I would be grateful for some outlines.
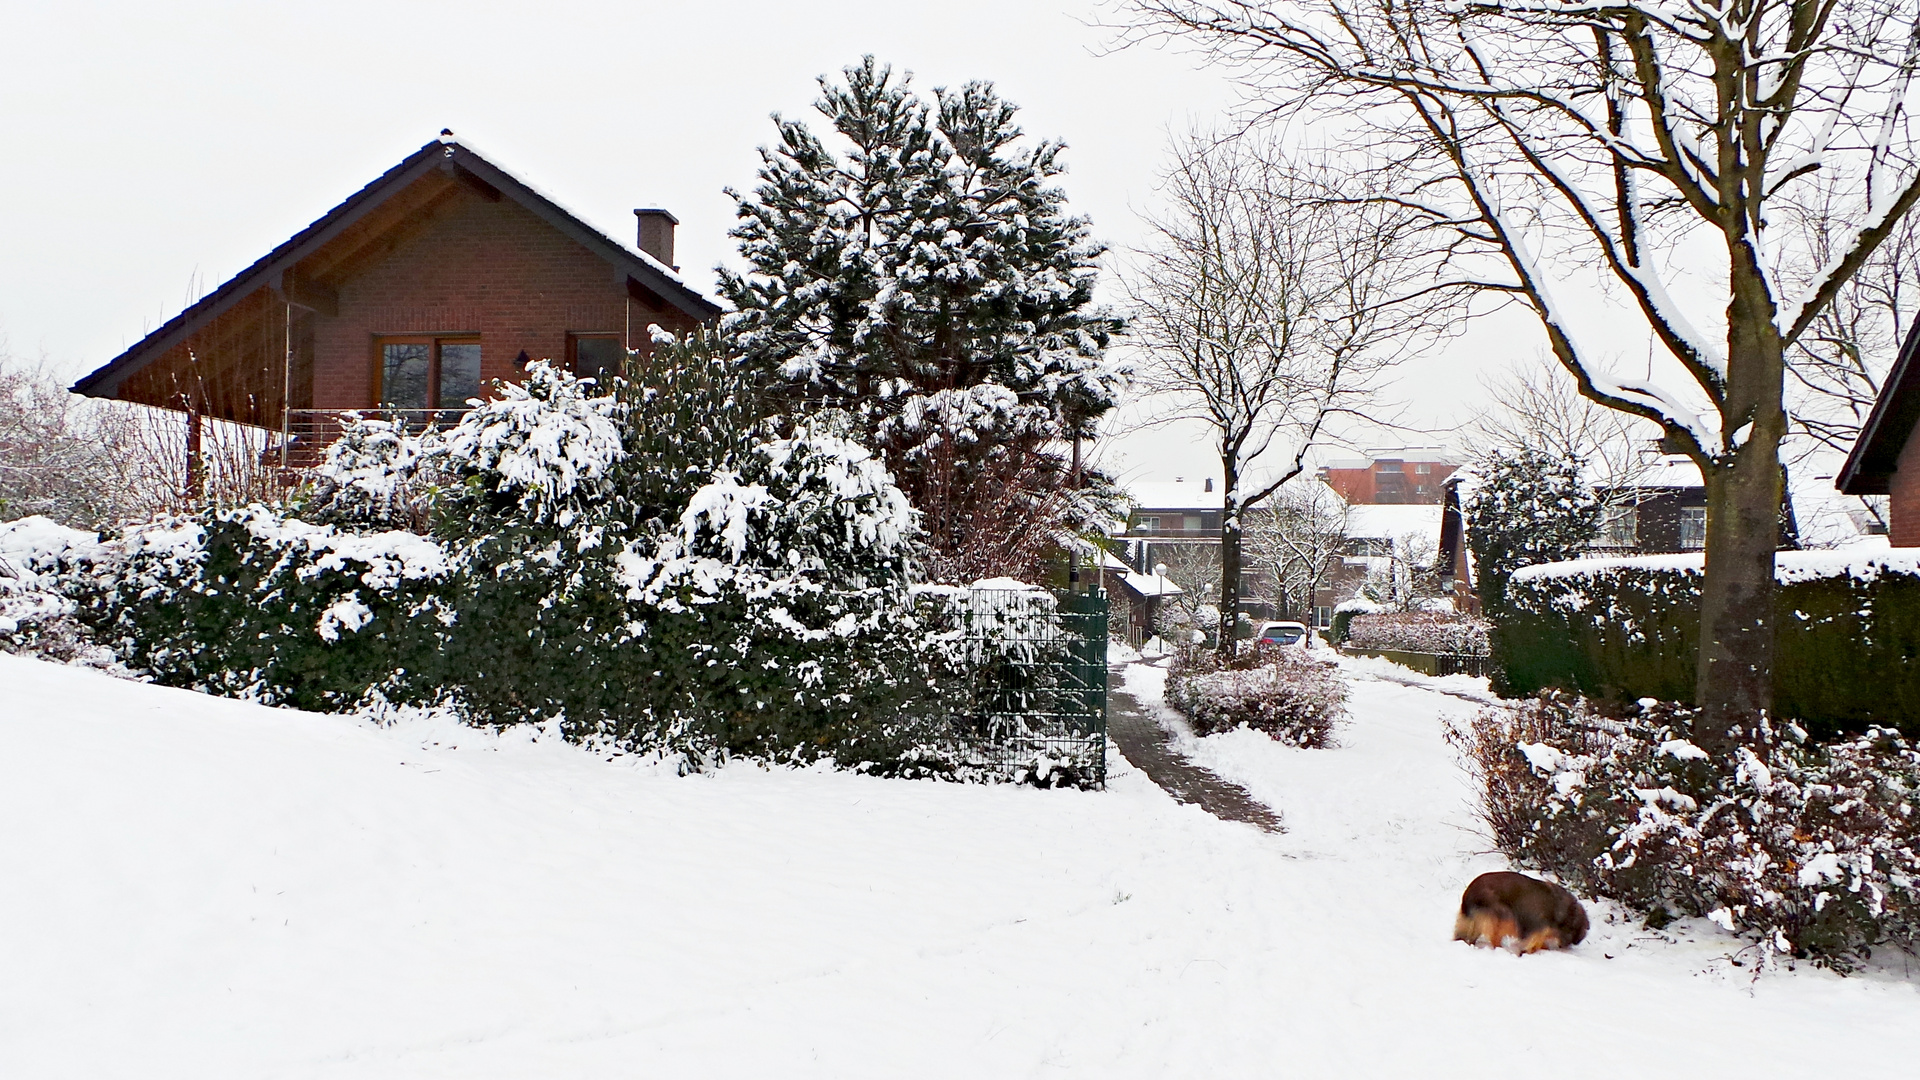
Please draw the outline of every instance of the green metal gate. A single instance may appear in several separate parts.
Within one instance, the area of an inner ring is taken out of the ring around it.
[[[956,702],[956,721],[982,766],[1049,786],[1103,786],[1105,780],[1108,602],[1103,593],[1052,593],[1042,590],[973,589],[963,594],[962,623],[968,658],[965,700]]]

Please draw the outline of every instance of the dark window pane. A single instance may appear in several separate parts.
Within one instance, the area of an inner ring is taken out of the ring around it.
[[[471,343],[445,343],[440,346],[439,406],[448,409],[465,409],[467,400],[480,396],[481,344]]]
[[[393,409],[422,409],[428,406],[427,391],[429,374],[430,346],[423,344],[385,344],[382,349],[381,407]]]
[[[580,337],[575,344],[576,373],[579,377],[596,379],[599,388],[609,389],[611,377],[622,373],[625,351],[619,339],[609,337]]]

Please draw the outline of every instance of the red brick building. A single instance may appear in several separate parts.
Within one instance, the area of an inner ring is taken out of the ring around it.
[[[1437,448],[1410,448],[1397,451],[1373,451],[1368,458],[1331,462],[1319,471],[1319,478],[1330,486],[1350,505],[1395,504],[1441,504],[1443,496],[1444,481],[1459,467]]]
[[[75,392],[182,410],[193,426],[203,416],[285,432],[309,448],[325,441],[342,409],[426,414],[459,409],[494,380],[515,380],[531,360],[550,359],[586,375],[619,367],[629,350],[648,351],[650,323],[681,331],[717,316],[719,307],[681,282],[672,265],[674,217],[663,210],[637,210],[639,251],[618,243],[444,132],[318,220],[73,387]]]
[[[1888,536],[1893,547],[1920,547],[1920,441],[1912,437],[1920,420],[1920,361],[1915,358],[1920,349],[1920,320],[1909,333],[1855,445],[1837,479],[1836,486],[1847,495],[1889,495]]]

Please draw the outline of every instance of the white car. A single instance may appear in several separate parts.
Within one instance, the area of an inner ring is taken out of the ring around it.
[[[1308,627],[1301,623],[1288,621],[1270,621],[1260,624],[1256,637],[1257,642],[1299,646],[1303,648],[1312,648],[1312,634]]]

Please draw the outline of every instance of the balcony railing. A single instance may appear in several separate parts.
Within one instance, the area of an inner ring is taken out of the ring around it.
[[[291,409],[287,414],[284,454],[286,466],[296,468],[307,468],[319,463],[327,446],[339,438],[346,422],[354,417],[392,421],[411,434],[454,426],[469,409],[403,409],[369,408],[356,410],[334,409]]]

